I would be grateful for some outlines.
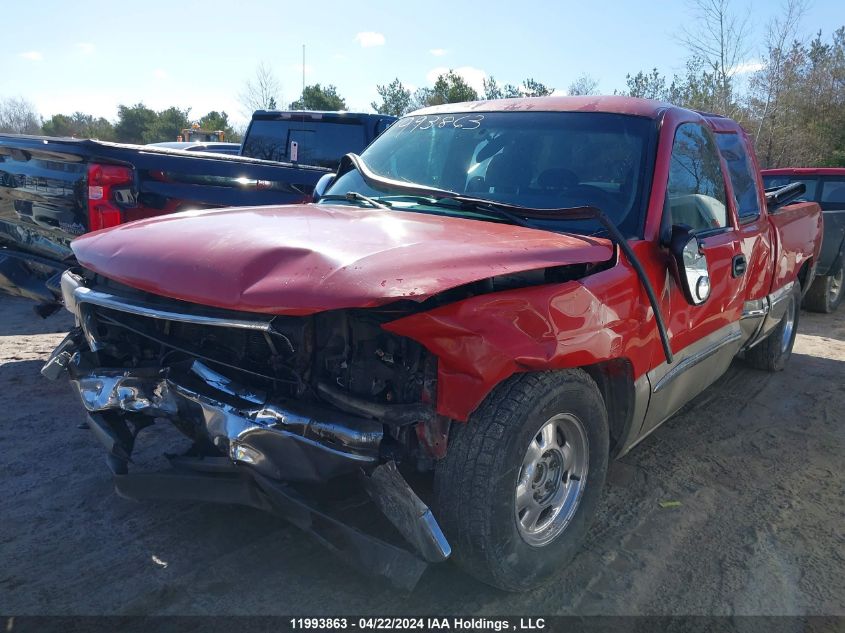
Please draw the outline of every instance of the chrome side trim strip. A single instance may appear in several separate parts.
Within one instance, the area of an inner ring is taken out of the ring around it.
[[[73,292],[73,297],[76,305],[86,303],[123,312],[157,319],[204,325],[236,328],[269,332],[271,319],[258,319],[252,320],[223,317],[216,317],[194,314],[187,314],[165,310],[145,302],[130,302],[116,296],[82,286],[78,286]]]
[[[769,305],[766,298],[754,300],[744,302],[742,317],[744,319],[759,317],[765,317],[769,311]]]
[[[672,368],[657,382],[653,388],[653,393],[657,393],[668,386],[674,380],[686,371],[718,352],[721,348],[742,338],[742,334],[740,330],[734,330],[711,345],[697,353],[686,358]]]
[[[791,291],[796,282],[792,281],[775,291],[768,295],[769,301],[772,306],[778,302],[787,294]]]

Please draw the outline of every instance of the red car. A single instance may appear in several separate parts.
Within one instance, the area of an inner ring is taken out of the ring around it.
[[[803,302],[804,307],[817,312],[830,313],[836,310],[845,295],[845,168],[780,168],[762,170],[764,184],[767,188],[776,189],[795,182],[803,184],[807,190],[800,198],[816,202],[821,206],[824,217],[824,234],[822,244],[822,250],[817,263],[817,276]]]
[[[401,118],[359,156],[347,155],[337,173],[319,185],[317,204],[212,210],[144,220],[78,238],[72,246],[80,266],[61,280],[65,304],[80,324],[56,350],[42,372],[52,378],[66,371],[81,396],[93,435],[105,446],[119,494],[137,499],[159,497],[239,503],[278,512],[319,537],[352,563],[411,587],[427,564],[453,556],[464,570],[505,590],[527,590],[561,571],[580,546],[600,498],[609,459],[624,454],[724,372],[737,354],[762,370],[782,370],[793,348],[802,294],[810,286],[820,249],[822,217],[817,203],[786,204],[803,190],[797,184],[765,195],[750,140],[736,122],[656,102],[616,96],[506,100],[444,105]],[[168,473],[137,472],[130,460],[135,436],[154,422],[171,422],[190,440]],[[364,514],[380,525],[357,526],[357,498],[364,494],[379,511]]]

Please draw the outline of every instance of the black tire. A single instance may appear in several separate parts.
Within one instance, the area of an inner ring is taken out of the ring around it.
[[[800,286],[796,283],[789,295],[787,310],[780,322],[768,335],[765,339],[746,352],[746,361],[755,368],[771,372],[783,370],[792,352],[798,327],[800,314],[801,296]]]
[[[578,550],[589,528],[602,492],[609,456],[608,423],[605,405],[596,383],[581,369],[563,371],[519,374],[505,381],[490,394],[466,424],[453,425],[446,457],[438,463],[435,473],[435,506],[438,520],[452,546],[454,559],[463,569],[483,582],[508,591],[523,591],[539,585],[561,571]],[[586,481],[561,532],[541,546],[529,545],[517,525],[516,489],[528,448],[538,437],[539,430],[561,415],[576,419],[586,433],[582,451],[588,458],[578,482]]]
[[[835,269],[830,270],[828,275],[816,277],[805,297],[803,303],[804,307],[810,311],[822,313],[832,313],[837,309],[845,294],[845,259],[842,254]]]

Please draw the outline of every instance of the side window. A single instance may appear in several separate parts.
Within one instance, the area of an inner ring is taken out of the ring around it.
[[[845,180],[826,180],[823,184],[821,199],[822,206],[826,209],[845,209]]]
[[[685,224],[697,231],[704,231],[727,226],[727,212],[724,179],[721,169],[720,156],[711,135],[699,124],[688,123],[680,125],[676,132],[672,151],[667,191],[667,203],[673,224]]]
[[[741,137],[735,133],[720,133],[715,136],[720,151],[727,164],[730,178],[736,198],[739,220],[755,218],[760,215],[760,209],[756,177],[752,162],[746,150],[746,146]]]
[[[811,201],[815,200],[818,181],[815,179],[800,179],[787,176],[775,176],[767,175],[763,177],[765,189],[774,189],[786,186],[794,182],[801,182],[805,184],[805,192],[798,200]]]

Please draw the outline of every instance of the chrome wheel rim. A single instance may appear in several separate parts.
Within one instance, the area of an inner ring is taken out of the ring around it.
[[[567,413],[554,416],[541,427],[529,443],[518,475],[515,492],[515,513],[518,530],[525,543],[537,547],[547,545],[563,532],[571,521],[581,500],[586,483],[589,463],[589,447],[586,430],[583,424],[576,416]]]
[[[782,339],[781,346],[781,350],[784,354],[788,351],[792,339],[795,321],[795,308],[796,304],[794,296],[791,296],[787,307],[786,314],[784,315]]]
[[[836,274],[831,277],[829,289],[829,302],[831,305],[836,303],[843,288],[843,277],[845,274],[845,267],[840,267]]]

